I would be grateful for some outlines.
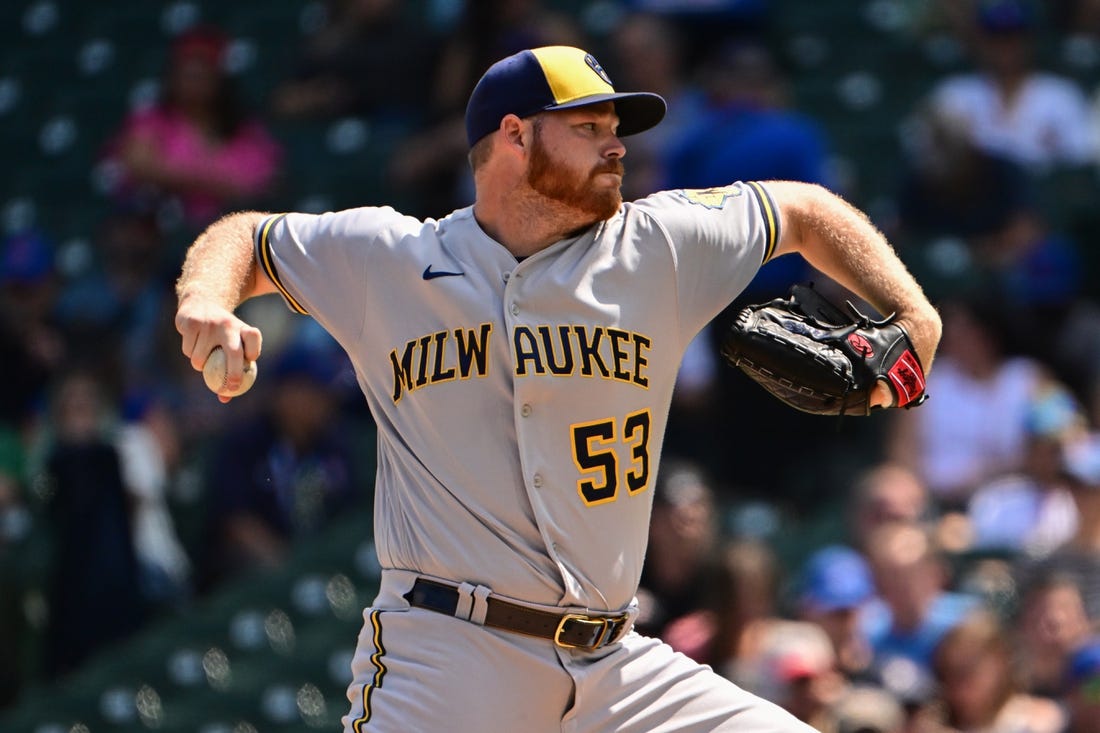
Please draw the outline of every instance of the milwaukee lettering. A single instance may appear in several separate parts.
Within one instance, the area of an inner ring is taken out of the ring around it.
[[[512,358],[516,377],[543,376],[567,377],[577,375],[630,383],[644,389],[650,384],[647,372],[652,341],[645,335],[625,330],[600,326],[565,325],[515,326],[512,335]],[[427,385],[485,376],[488,372],[492,324],[485,323],[474,329],[458,329],[434,332],[407,342],[400,352],[396,349],[389,353],[393,374],[393,402],[398,403],[406,392],[413,392]]]
[[[399,401],[405,391],[412,392],[426,385],[468,378],[472,376],[483,377],[488,373],[488,357],[492,324],[484,323],[476,329],[457,329],[432,333],[406,343],[399,357],[397,350],[392,350],[389,355],[394,377],[392,397],[395,404]]]
[[[570,376],[577,374],[588,377],[597,376],[606,379],[632,383],[643,388],[648,388],[648,377],[645,373],[652,340],[643,335],[619,329],[599,326],[559,325],[555,326],[539,326],[533,330],[526,326],[516,326],[513,331],[515,375],[521,377],[531,374],[539,375]]]

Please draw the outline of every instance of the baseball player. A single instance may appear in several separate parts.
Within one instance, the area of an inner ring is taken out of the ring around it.
[[[260,357],[261,334],[232,313],[244,299],[277,291],[293,311],[314,316],[347,350],[379,430],[374,536],[383,568],[380,593],[367,611],[354,662],[344,731],[558,732],[667,731],[810,731],[789,714],[631,628],[667,411],[681,355],[695,333],[734,299],[767,259],[798,250],[814,265],[905,325],[925,366],[930,365],[939,334],[938,316],[885,241],[865,217],[819,186],[776,182],[739,182],[715,189],[665,191],[631,203],[622,203],[623,138],[659,123],[666,103],[654,93],[618,93],[596,59],[576,47],[547,47],[524,51],[490,66],[471,95],[465,117],[477,201],[438,220],[416,220],[386,207],[367,207],[321,215],[240,213],[227,216],[200,235],[188,253],[178,285],[181,348],[197,371],[216,345],[229,354],[229,388],[239,383],[243,362]],[[876,404],[889,405],[891,391],[876,391]]]

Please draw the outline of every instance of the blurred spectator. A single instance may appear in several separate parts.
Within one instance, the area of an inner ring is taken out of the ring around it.
[[[1040,170],[1056,165],[1077,165],[1091,162],[1093,154],[1088,103],[1083,91],[1071,80],[1036,69],[1034,55],[1034,41],[1038,26],[1037,10],[1032,0],[978,0],[975,16],[974,50],[980,71],[949,77],[938,84],[932,95],[934,105],[966,120],[974,140],[983,148],[1005,154],[1031,169]]]
[[[843,696],[847,686],[844,677],[837,672],[835,655],[828,637],[820,627],[808,622],[781,620],[770,625],[763,634],[758,657],[751,663],[756,670],[755,683],[748,689],[778,704],[799,719],[819,731],[827,732],[835,730],[836,723],[833,717],[833,708]]]
[[[538,0],[482,0],[475,2],[465,2],[462,15],[444,50],[443,74],[435,83],[433,107],[459,114],[464,110],[470,92],[484,71],[497,60],[522,50],[547,45],[580,45],[582,34],[573,19],[555,8],[556,4]]]
[[[715,553],[714,562],[701,586],[706,593],[702,609],[679,617],[665,628],[663,639],[672,647],[701,662],[709,664],[721,674],[750,689],[757,683],[760,672],[758,664],[763,642],[768,630],[778,619],[779,565],[773,551],[765,544],[757,540],[738,539],[729,541]]]
[[[104,434],[107,406],[101,385],[88,373],[73,373],[58,384],[52,407],[54,438],[46,459],[45,474],[49,489],[47,514],[53,540],[52,575],[49,594],[49,622],[46,637],[45,664],[48,677],[57,677],[73,671],[94,652],[135,632],[144,621],[139,569],[130,527],[131,515],[118,452]]]
[[[714,47],[731,38],[760,37],[766,33],[774,4],[772,0],[625,0],[624,4],[628,9],[658,15],[675,25],[684,36],[692,39],[692,44],[687,50],[687,60],[692,67],[703,64]]]
[[[1100,637],[1094,637],[1075,651],[1066,669],[1064,701],[1069,722],[1064,733],[1095,733],[1100,716]]]
[[[903,733],[905,722],[905,712],[900,703],[888,692],[881,688],[865,685],[849,688],[831,709],[831,716],[835,722],[835,733]]]
[[[1021,687],[1028,692],[1053,698],[1060,697],[1063,684],[1063,674],[1072,651],[1085,642],[1090,634],[1091,627],[1080,591],[1072,577],[1060,574],[1036,577],[1022,592],[1021,607],[1013,630],[1018,651]]]
[[[827,149],[824,132],[817,122],[789,109],[786,81],[770,50],[761,43],[741,41],[726,44],[717,49],[701,73],[706,105],[698,114],[695,124],[686,128],[681,138],[671,142],[667,188],[701,188],[726,185],[737,180],[787,179],[829,185],[830,177],[827,167]]]
[[[978,600],[970,596],[949,591],[950,583],[946,564],[924,528],[912,524],[896,523],[881,526],[870,536],[867,553],[878,595],[867,607],[863,616],[865,633],[870,641],[874,654],[874,666],[878,675],[888,674],[887,667],[898,658],[912,663],[920,673],[930,672],[933,651],[945,633],[979,604]]]
[[[1009,618],[1019,607],[1019,589],[1014,573],[1014,565],[1010,558],[1002,557],[997,553],[987,553],[979,551],[950,556],[954,580],[952,588],[961,593],[976,598],[983,607],[1003,619]]]
[[[677,136],[668,140],[667,175],[663,188],[702,188],[724,186],[739,180],[791,180],[830,185],[825,134],[817,121],[789,109],[787,82],[769,47],[754,41],[732,41],[719,46],[702,67],[700,77],[705,96],[702,109],[691,110],[695,122],[685,124]],[[796,256],[780,258],[764,266],[741,299],[760,299],[784,294],[789,283],[806,279],[810,271],[804,260]]]
[[[1035,183],[1026,169],[1003,153],[982,149],[972,138],[967,120],[950,110],[928,105],[921,108],[912,121],[912,129],[905,139],[907,147],[906,163],[898,196],[900,235],[904,240],[920,239],[925,241],[946,236],[964,238],[982,252],[1016,251],[1036,236]]]
[[[1029,584],[1033,579],[1056,574],[1065,574],[1072,578],[1080,588],[1090,622],[1100,624],[1100,436],[1094,434],[1066,448],[1064,468],[1070,490],[1078,512],[1077,531],[1069,541],[1046,558],[1035,562],[1022,562],[1020,568],[1022,583]]]
[[[172,279],[165,269],[168,262],[166,242],[157,225],[153,212],[136,211],[114,212],[104,220],[96,240],[98,259],[96,265],[69,283],[59,295],[56,307],[57,318],[73,348],[86,358],[109,362],[129,387],[153,387],[166,371],[164,364],[164,333],[169,329],[175,303],[171,286]]]
[[[269,372],[273,390],[266,411],[219,438],[206,483],[209,499],[208,532],[202,584],[204,588],[246,572],[280,566],[294,541],[317,534],[334,518],[344,514],[364,499],[362,487],[369,485],[359,473],[356,453],[362,449],[352,444],[350,431],[339,410],[338,379],[347,360],[328,351],[318,351],[294,344],[279,356]]]
[[[1009,354],[1010,317],[1003,304],[979,296],[955,299],[940,305],[944,326],[935,368],[928,376],[928,392],[938,396],[919,409],[892,416],[888,451],[891,458],[915,471],[928,486],[941,511],[963,511],[976,487],[1005,473],[1020,470],[1027,440],[1026,414],[1045,375],[1042,366],[1032,359]]]
[[[332,118],[347,115],[394,118],[405,124],[413,124],[428,106],[427,91],[431,85],[439,42],[426,32],[424,23],[415,21],[406,14],[402,3],[397,0],[326,0],[324,24],[307,38],[293,76],[281,84],[274,93],[273,109],[279,116]]]
[[[815,551],[807,561],[803,569],[797,605],[799,618],[817,625],[825,631],[833,647],[838,671],[850,679],[860,678],[868,673],[873,657],[871,646],[862,629],[860,614],[865,605],[874,597],[875,591],[869,567],[863,557],[856,551],[840,545],[829,545]]]
[[[661,637],[667,624],[702,608],[707,571],[717,545],[719,531],[714,494],[707,476],[694,464],[668,456],[663,461],[655,486],[648,547],[638,594],[641,614],[636,624],[642,632]]]
[[[1086,430],[1084,414],[1068,390],[1056,382],[1050,382],[1038,388],[1025,414],[1026,443],[1023,447],[1023,460],[1020,472],[1005,475],[979,487],[970,499],[968,513],[973,549],[994,550],[1028,554],[1034,557],[1045,556],[1071,538],[1077,529],[1077,511],[1070,492],[1064,485],[1062,460],[1063,446],[1080,438]]]
[[[1052,356],[1058,374],[1074,388],[1075,393],[1081,395],[1090,424],[1100,426],[1100,302],[1092,298],[1079,298],[1076,304],[1057,324],[1058,343]]]
[[[230,209],[258,199],[268,192],[280,165],[281,149],[260,121],[247,109],[224,66],[228,39],[217,29],[199,28],[185,32],[174,41],[166,68],[161,97],[154,105],[131,112],[110,144],[107,156],[120,166],[122,175],[112,194],[121,203],[179,201],[186,224],[196,231]]]
[[[1054,700],[1034,697],[1020,691],[1013,669],[1013,651],[1009,635],[996,617],[987,612],[978,612],[969,616],[949,631],[936,647],[933,664],[942,699],[947,724],[961,733],[1060,733],[1065,717]]]
[[[868,551],[870,539],[876,529],[884,525],[898,522],[918,524],[930,519],[930,499],[928,491],[916,474],[898,464],[886,462],[872,466],[857,477],[850,502],[849,516],[850,532],[853,544],[864,553]]]
[[[54,256],[53,247],[44,234],[36,230],[27,230],[6,236],[0,244],[0,424],[21,428],[33,409],[40,408],[49,379],[60,367],[67,355],[67,346],[55,320],[53,311],[58,282],[53,262]]]
[[[898,222],[892,236],[909,251],[908,259],[934,276],[928,286],[943,291],[973,291],[983,286],[1003,293],[1016,304],[1046,315],[1044,327],[1030,335],[1038,342],[1052,344],[1059,329],[1050,327],[1072,303],[1081,289],[1081,257],[1072,241],[1051,228],[1038,202],[1036,179],[1003,152],[985,150],[971,139],[967,121],[951,110],[927,106],[921,111],[905,139],[908,144],[907,164],[898,194]]]
[[[481,0],[465,3],[463,15],[443,48],[429,108],[430,126],[405,139],[391,157],[388,172],[389,181],[399,191],[410,195],[411,199],[404,208],[411,215],[435,217],[473,202],[473,191],[467,156],[469,151],[465,133],[464,112],[469,95],[484,71],[495,61],[525,49],[553,45],[583,46],[582,34],[572,19],[541,0]],[[616,76],[613,69],[608,69],[613,80]]]
[[[191,563],[177,534],[167,501],[167,489],[172,476],[180,466],[181,446],[174,414],[165,402],[150,394],[136,394],[129,399],[115,442],[120,456],[122,475],[130,500],[134,542],[140,568],[143,595],[148,605],[154,608],[180,605],[190,593]]]
[[[632,137],[629,142],[628,157],[623,161],[629,170],[623,181],[623,198],[628,201],[643,197],[661,189],[668,177],[665,167],[667,153],[674,142],[685,134],[685,130],[695,124],[704,105],[703,91],[689,77],[685,56],[685,42],[672,23],[656,14],[636,13],[629,14],[617,23],[610,37],[613,54],[616,84],[623,89],[645,89],[661,95],[668,102],[668,110],[660,125]]]

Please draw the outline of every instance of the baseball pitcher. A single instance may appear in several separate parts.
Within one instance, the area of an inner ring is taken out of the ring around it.
[[[903,326],[920,365],[930,366],[941,328],[936,313],[883,238],[861,214],[819,186],[781,182],[736,182],[714,189],[664,191],[635,202],[622,202],[623,138],[660,122],[666,102],[654,93],[618,93],[596,59],[576,47],[547,47],[524,51],[492,65],[472,93],[465,116],[477,201],[438,220],[417,220],[386,207],[366,207],[320,215],[241,213],[225,217],[197,238],[183,265],[176,322],[184,353],[197,371],[217,346],[228,355],[227,388],[237,388],[244,364],[260,357],[261,334],[232,313],[248,297],[277,292],[293,311],[315,317],[346,349],[379,429],[375,538],[383,570],[380,592],[366,612],[353,665],[345,732],[389,731],[516,732],[809,731],[808,726],[662,644],[631,631],[654,485],[674,380],[685,348],[695,334],[738,295],[766,260],[794,251]],[[873,406],[895,405],[899,393],[885,377],[873,387]]]

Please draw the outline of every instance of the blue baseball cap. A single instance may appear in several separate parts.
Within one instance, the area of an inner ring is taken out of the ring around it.
[[[40,282],[54,271],[52,246],[43,234],[35,230],[25,230],[8,236],[0,244],[0,281],[31,284]]]
[[[543,111],[576,107],[613,100],[620,121],[618,132],[620,137],[638,133],[657,125],[666,113],[666,102],[660,95],[646,92],[617,93],[608,75],[592,55],[579,48],[564,46],[550,46],[521,51],[494,63],[479,80],[468,101],[465,120],[468,143],[471,147],[484,137],[498,129],[501,120],[510,113],[524,118]]]
[[[990,33],[1017,33],[1031,29],[1035,22],[1035,10],[1031,4],[1025,0],[982,0],[978,6],[977,20],[981,28]]]
[[[804,605],[821,612],[855,608],[870,599],[874,594],[874,586],[868,565],[861,555],[853,549],[839,545],[831,545],[818,550],[808,560],[804,569],[801,599]]]
[[[1100,636],[1094,636],[1071,655],[1066,668],[1065,683],[1067,688],[1072,688],[1087,680],[1100,676]]]

